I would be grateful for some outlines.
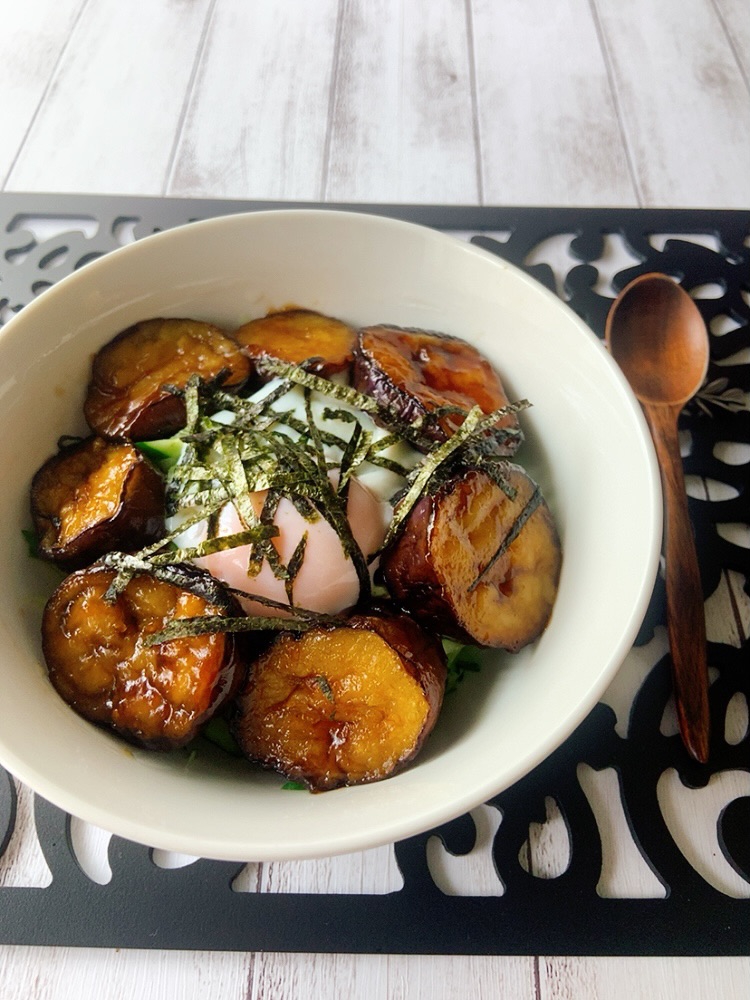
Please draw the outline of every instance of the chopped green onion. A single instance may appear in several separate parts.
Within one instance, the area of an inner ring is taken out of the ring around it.
[[[39,550],[39,540],[36,532],[32,529],[22,529],[21,532],[27,547],[27,552],[30,558],[41,558]]]
[[[479,672],[481,664],[480,656],[481,651],[476,647],[464,644],[443,636],[442,642],[447,658],[447,670],[446,695],[455,691],[467,672]]]

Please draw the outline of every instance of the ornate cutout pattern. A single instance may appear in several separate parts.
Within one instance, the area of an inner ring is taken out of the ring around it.
[[[612,297],[635,275],[654,269],[673,275],[694,294],[711,334],[712,360],[702,397],[682,416],[687,450],[684,458],[709,619],[713,741],[710,766],[700,767],[686,755],[671,724],[669,665],[664,638],[664,586],[659,580],[635,647],[609,693],[566,743],[522,781],[473,813],[369,859],[393,870],[345,892],[325,890],[330,872],[346,858],[323,863],[320,885],[308,867],[296,878],[290,868],[184,859],[179,865],[114,836],[105,842],[106,864],[88,868],[76,858],[88,838],[65,813],[36,797],[35,816],[39,845],[53,878],[49,886],[31,889],[0,877],[0,940],[4,943],[253,950],[505,954],[749,954],[750,946],[750,795],[745,793],[750,770],[748,637],[750,633],[750,499],[750,213],[735,212],[338,206],[393,215],[460,234],[523,268],[564,299],[601,336]],[[106,252],[153,232],[202,217],[285,205],[134,198],[0,194],[0,322],[7,319],[53,282]],[[711,799],[724,878],[706,871],[669,813],[667,785],[677,798]],[[614,823],[625,824],[646,871],[641,889],[622,888],[609,834]],[[0,875],[11,861],[17,794],[13,780],[0,769]],[[619,797],[608,817],[607,796]],[[727,802],[714,789],[727,787]]]

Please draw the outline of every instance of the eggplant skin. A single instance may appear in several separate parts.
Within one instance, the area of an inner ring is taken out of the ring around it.
[[[163,537],[165,533],[165,488],[162,476],[141,452],[128,442],[112,442],[98,436],[92,436],[62,449],[41,466],[33,478],[31,488],[31,511],[40,556],[68,570],[82,568],[110,550],[134,551]]]
[[[246,683],[235,701],[231,726],[236,740],[246,757],[318,792],[386,779],[409,765],[420,751],[439,716],[446,682],[446,662],[442,644],[402,613],[369,612],[354,615],[342,625],[315,627],[301,634],[281,631],[264,652],[250,664]]]
[[[424,447],[446,440],[461,424],[468,410],[478,405],[485,414],[509,405],[509,401],[498,373],[477,349],[460,338],[436,332],[380,324],[359,330],[354,358],[353,383],[358,390],[371,396],[400,419],[411,422],[420,417],[423,421]],[[490,439],[496,454],[513,455],[522,439],[517,415],[509,414],[500,420]],[[434,412],[443,407],[453,407],[455,411],[439,415]]]
[[[303,366],[308,370],[325,377],[351,370],[357,331],[341,320],[308,309],[288,309],[270,313],[266,316],[248,322],[234,332],[234,337],[248,355],[255,361],[270,358]]]
[[[424,495],[410,513],[400,534],[381,557],[382,576],[394,600],[423,626],[462,642],[514,652],[536,639],[547,626],[557,594],[562,558],[560,542],[551,512],[531,478],[517,465],[508,465],[507,479],[517,495],[512,499],[485,472],[475,469],[452,477],[431,494]]]
[[[155,318],[137,323],[118,334],[95,354],[84,406],[85,418],[93,431],[107,438],[145,440],[171,436],[185,425],[186,415],[184,400],[174,389],[183,390],[192,374],[196,374],[207,382],[220,379],[225,389],[239,389],[248,379],[251,369],[250,362],[229,333],[210,323],[191,319]]]
[[[194,567],[184,567],[173,575],[184,587],[143,572],[134,576],[114,601],[104,597],[117,572],[101,563],[66,576],[47,602],[42,620],[42,648],[50,680],[61,697],[82,717],[117,733],[129,742],[148,749],[166,751],[184,746],[219,709],[233,696],[244,678],[244,661],[233,635],[217,632],[146,646],[143,640],[176,619],[204,615],[223,615],[235,610],[234,602],[224,592],[216,605],[201,595],[216,594],[216,581],[204,581],[208,574]]]

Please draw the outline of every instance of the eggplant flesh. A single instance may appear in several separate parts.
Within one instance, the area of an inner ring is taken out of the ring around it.
[[[181,582],[190,584],[190,590],[146,573],[136,574],[114,600],[106,594],[117,573],[100,563],[66,576],[45,606],[42,625],[43,652],[51,682],[63,699],[81,716],[114,731],[132,743],[154,750],[170,750],[186,745],[234,693],[244,674],[234,636],[217,631],[149,645],[145,640],[177,619],[226,613],[232,602],[210,603],[201,591],[203,572],[185,567]],[[207,593],[215,593],[215,581],[209,583]]]
[[[91,563],[110,550],[134,551],[161,538],[165,534],[164,503],[165,487],[161,475],[137,448],[126,442],[112,442],[98,436],[93,436],[59,451],[44,463],[34,476],[31,489],[31,509],[40,555],[66,569],[76,569]]]
[[[478,406],[486,414],[509,405],[509,401],[499,375],[482,354],[466,341],[440,333],[383,325],[364,328],[359,331],[355,352],[353,381],[357,390],[372,396],[397,417],[407,422],[423,420],[424,447],[446,440],[461,424],[471,407]],[[513,413],[502,417],[485,442],[495,454],[510,455],[514,453],[522,439],[517,416]]]
[[[121,332],[97,352],[93,360],[91,376],[84,404],[84,414],[91,429],[104,437],[142,440],[169,437],[185,426],[186,408],[180,390],[184,389],[192,375],[197,375],[205,382],[219,380],[227,390],[239,389],[250,376],[250,361],[227,332],[210,323],[189,319],[154,318],[140,322]]]
[[[412,509],[399,536],[382,556],[381,564],[385,581],[394,599],[425,626],[462,642],[514,652],[538,638],[548,623],[557,592],[562,558],[558,534],[551,513],[536,484],[518,465],[508,465],[507,480],[515,494],[512,498],[486,473],[477,469],[451,478],[431,494],[424,496]]]
[[[290,309],[272,313],[243,325],[234,334],[237,341],[255,362],[268,358],[303,366],[308,370],[325,377],[350,370],[352,363],[356,334],[355,330],[343,321],[314,311],[301,309]]]
[[[445,655],[439,640],[425,634],[412,620],[401,614],[367,614],[353,616],[343,625],[314,628],[300,635],[283,631],[250,667],[247,683],[237,699],[232,727],[236,739],[245,756],[319,791],[380,780],[398,772],[415,758],[434,726],[440,710],[446,681]]]

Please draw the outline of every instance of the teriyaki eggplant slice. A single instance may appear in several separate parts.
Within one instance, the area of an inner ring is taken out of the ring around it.
[[[234,332],[234,337],[252,359],[270,358],[303,366],[308,370],[327,377],[350,369],[353,359],[356,331],[341,320],[308,309],[290,309],[272,313],[244,324]]]
[[[426,634],[406,615],[376,609],[354,616],[342,624],[312,628],[300,635],[282,631],[265,651],[251,664],[245,686],[237,697],[232,733],[245,756],[319,791],[380,780],[398,772],[414,759],[435,725],[441,706],[446,682],[446,660],[442,645],[435,636]]]
[[[486,414],[507,406],[509,401],[497,372],[477,349],[459,338],[436,332],[385,325],[365,327],[359,331],[355,352],[353,382],[358,390],[371,396],[407,423],[422,417],[425,444],[444,441],[459,427],[472,407],[477,406]],[[497,454],[512,455],[522,440],[518,420],[514,412],[502,418],[487,438],[487,443]]]
[[[31,490],[31,513],[38,540],[38,554],[68,570],[88,565],[105,553],[113,550],[134,551],[161,538],[165,532],[164,504],[165,488],[161,475],[141,452],[130,443],[108,441],[98,436],[92,436],[63,447],[42,465],[33,478]]]
[[[84,405],[84,414],[91,429],[104,437],[142,440],[168,437],[182,428],[186,420],[185,403],[179,391],[196,375],[205,382],[219,379],[225,389],[239,389],[250,375],[250,361],[227,332],[210,323],[191,319],[154,318],[137,323],[120,333],[98,351],[93,360],[91,377]]]
[[[237,607],[221,586],[205,572],[191,566],[170,566],[164,576],[136,571],[119,590],[116,584],[118,570],[99,563],[65,577],[46,604],[42,625],[42,646],[50,680],[63,699],[84,718],[111,729],[132,743],[156,750],[171,750],[187,744],[210,718],[231,698],[244,676],[236,636],[216,630],[160,642],[151,642],[166,626],[187,618],[236,615]]]
[[[474,469],[453,476],[426,495],[411,510],[397,539],[383,552],[381,563],[384,579],[394,599],[421,624],[462,642],[514,652],[536,639],[548,624],[557,591],[561,566],[561,546],[552,516],[537,486],[519,466],[508,464],[503,485],[485,471]]]

